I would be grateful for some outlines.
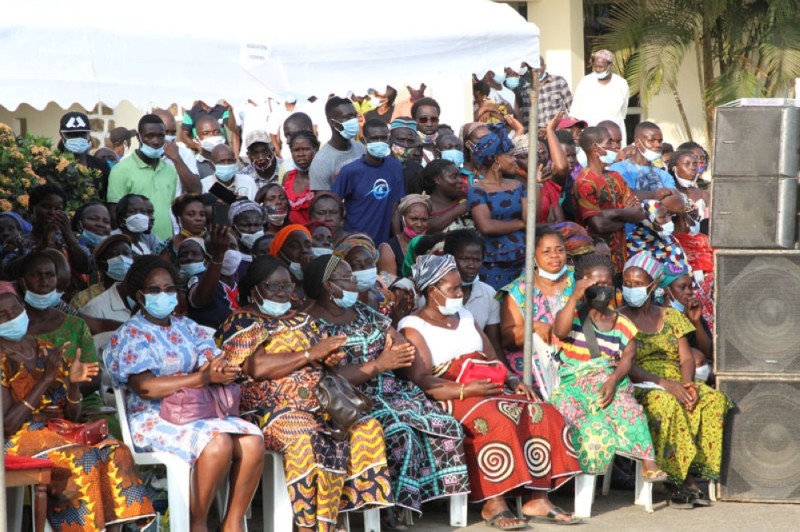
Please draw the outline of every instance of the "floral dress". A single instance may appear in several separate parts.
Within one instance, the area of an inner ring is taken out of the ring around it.
[[[48,521],[56,531],[102,531],[110,524],[138,520],[156,515],[148,498],[129,449],[120,441],[108,438],[91,447],[78,444],[64,438],[47,427],[46,423],[30,418],[5,442],[4,453],[45,459],[54,462],[51,482],[48,488]],[[46,359],[41,357],[36,360],[36,369],[31,373],[26,366],[0,352],[2,368],[2,386],[7,389],[16,402],[23,400],[42,377]],[[66,364],[51,387],[44,394],[37,409],[31,414],[38,414],[49,406],[66,407],[68,368]],[[38,342],[36,353],[46,343]]]
[[[580,466],[584,472],[595,475],[604,474],[616,453],[641,460],[654,460],[654,454],[652,442],[643,410],[634,398],[631,384],[627,376],[618,382],[613,401],[604,409],[597,404],[598,392],[603,384],[616,368],[622,353],[638,331],[628,318],[618,314],[613,328],[609,331],[594,330],[601,355],[595,359],[590,354],[577,309],[570,334],[562,343],[561,360],[563,364],[559,371],[560,385],[553,392],[549,400],[573,428],[574,447],[578,450]]]
[[[189,318],[172,316],[168,326],[159,326],[146,319],[141,313],[137,313],[113,334],[103,355],[105,366],[112,376],[115,386],[126,385],[131,376],[148,371],[157,377],[193,373],[209,359],[220,355],[209,334]],[[127,400],[127,413],[133,442],[137,450],[145,452],[168,451],[193,466],[210,441],[220,433],[255,435],[261,435],[261,431],[254,425],[236,417],[202,419],[181,425],[171,423],[160,417],[161,399],[144,399],[128,389]]]
[[[515,279],[524,268],[525,252],[525,230],[520,230],[502,235],[485,235],[486,247],[484,255],[484,262],[480,274],[481,280],[498,290]],[[522,220],[522,209],[527,197],[527,190],[521,185],[511,190],[503,190],[495,192],[489,192],[478,187],[472,187],[468,189],[468,203],[470,212],[479,205],[487,205],[494,220],[507,221]]]
[[[328,419],[321,411],[313,389],[322,376],[322,368],[316,364],[308,364],[284,377],[259,381],[249,378],[242,386],[241,410],[246,418],[258,424],[263,431],[266,449],[282,453],[287,486],[297,526],[323,531],[334,529],[338,513],[370,507],[391,505],[393,501],[386,459],[383,431],[379,422],[373,418],[364,418],[350,429],[346,439],[335,439],[328,426]],[[316,323],[306,313],[294,312],[279,318],[247,311],[236,311],[224,322],[217,334],[217,339],[229,363],[242,364],[249,357],[262,350],[275,356],[306,350],[322,338]]]
[[[697,380],[698,402],[693,411],[686,410],[674,396],[665,390],[653,389],[637,389],[635,395],[644,408],[650,427],[658,464],[669,476],[671,482],[681,485],[690,471],[708,480],[719,480],[723,448],[723,427],[725,415],[732,405],[725,394]],[[682,382],[679,359],[678,339],[694,331],[694,327],[682,313],[672,308],[664,308],[661,329],[655,333],[638,332],[635,337],[637,345],[636,363],[646,371],[661,378]]]
[[[412,382],[399,378],[391,371],[385,371],[360,385],[359,389],[373,401],[372,414],[383,426],[395,500],[398,506],[419,512],[422,504],[437,498],[470,492],[462,442],[464,435],[461,426],[452,416],[447,414],[434,402],[427,398],[422,390]],[[317,319],[322,331],[332,336],[345,334],[349,337],[344,349],[346,357],[342,365],[359,365],[376,359],[382,352],[391,321],[364,304],[358,303],[354,308],[357,318],[344,326]]]

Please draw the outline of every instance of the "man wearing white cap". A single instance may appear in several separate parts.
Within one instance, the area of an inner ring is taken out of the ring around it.
[[[627,145],[626,138],[625,122],[630,94],[628,83],[624,78],[612,72],[614,57],[610,51],[605,49],[594,52],[591,60],[592,72],[581,79],[576,88],[572,105],[570,112],[570,116],[586,121],[589,126],[594,126],[602,120],[612,120],[619,125],[622,132],[622,146]]]

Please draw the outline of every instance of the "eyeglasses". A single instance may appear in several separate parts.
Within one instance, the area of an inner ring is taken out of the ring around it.
[[[146,286],[141,288],[140,291],[144,294],[156,295],[161,293],[174,294],[178,293],[178,289],[176,285],[171,285],[166,287],[162,288],[158,286]]]
[[[276,294],[281,292],[290,294],[294,291],[295,287],[295,283],[288,283],[268,282],[263,285],[269,293]]]
[[[431,123],[438,123],[439,121],[439,117],[437,116],[422,116],[417,119],[417,122],[420,123],[424,124]]]

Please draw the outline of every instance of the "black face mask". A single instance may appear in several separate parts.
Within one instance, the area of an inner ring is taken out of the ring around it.
[[[615,294],[615,288],[612,286],[592,286],[586,289],[585,296],[588,305],[592,308],[599,311],[605,310],[609,305]]]

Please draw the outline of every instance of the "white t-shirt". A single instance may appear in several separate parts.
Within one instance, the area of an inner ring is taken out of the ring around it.
[[[586,121],[589,126],[594,126],[598,123],[605,120],[612,120],[619,125],[622,133],[622,146],[626,146],[625,118],[627,114],[628,103],[630,92],[627,81],[622,77],[612,73],[610,82],[606,84],[601,83],[593,74],[589,74],[580,80],[575,91],[572,106],[569,113],[571,117]]]
[[[471,313],[467,309],[462,309],[458,312],[459,322],[457,329],[451,329],[433,325],[422,319],[413,315],[403,318],[398,325],[399,331],[409,328],[416,330],[425,340],[430,351],[433,367],[442,364],[465,354],[483,350],[483,342],[481,336],[475,328],[475,322]]]
[[[215,175],[207,176],[201,180],[202,188],[203,193],[209,193],[211,188],[218,182],[233,192],[238,196],[245,197],[250,200],[253,201],[258,190],[258,187],[253,178],[245,174],[237,173],[229,185],[218,180]]]

